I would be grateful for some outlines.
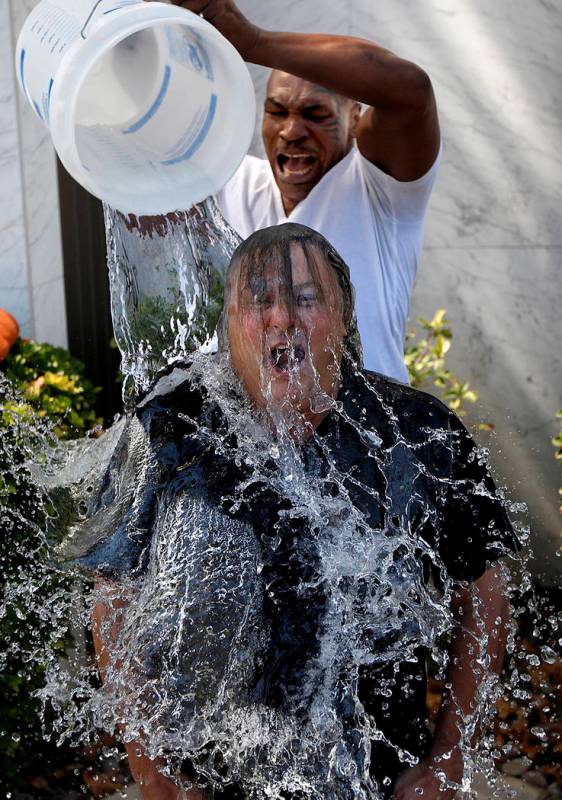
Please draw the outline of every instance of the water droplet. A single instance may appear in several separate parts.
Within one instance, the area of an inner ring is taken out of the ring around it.
[[[541,657],[543,661],[549,664],[554,664],[557,659],[557,655],[553,649],[546,645],[541,648]]]

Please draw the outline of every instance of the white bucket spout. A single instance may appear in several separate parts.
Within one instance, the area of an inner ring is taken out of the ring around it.
[[[55,147],[64,166],[88,191],[124,213],[163,214],[188,207],[217,192],[233,174],[249,147],[255,123],[255,96],[248,69],[235,49],[214,27],[189,11],[163,3],[129,0],[42,0],[27,19],[17,44],[17,68],[22,89],[38,115],[49,127]]]

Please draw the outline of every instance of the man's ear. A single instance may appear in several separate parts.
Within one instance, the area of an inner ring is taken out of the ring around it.
[[[358,130],[359,123],[362,115],[362,105],[358,102],[352,101],[351,105],[350,114],[350,134],[351,138],[356,139]]]

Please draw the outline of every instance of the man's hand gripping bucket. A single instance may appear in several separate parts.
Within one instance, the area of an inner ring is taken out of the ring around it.
[[[17,71],[22,89],[38,116],[47,124],[60,159],[71,175],[90,192],[124,213],[156,215],[187,208],[221,189],[235,171],[248,149],[255,126],[255,100],[253,87],[246,65],[232,45],[208,22],[184,9],[162,3],[129,0],[42,0],[29,16],[20,35],[17,50]]]

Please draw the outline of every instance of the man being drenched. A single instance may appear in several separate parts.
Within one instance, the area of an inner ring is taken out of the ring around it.
[[[303,224],[323,233],[348,264],[357,297],[357,316],[367,368],[406,382],[408,377],[402,358],[411,291],[420,258],[425,213],[438,170],[440,138],[436,104],[430,80],[422,69],[372,42],[352,37],[272,32],[251,25],[231,0],[174,0],[177,4],[202,15],[235,45],[244,60],[273,69],[266,92],[263,122],[263,139],[267,160],[248,156],[218,198],[223,215],[244,239],[260,228],[290,221]],[[300,5],[322,9],[308,0]]]
[[[104,686],[90,708],[99,727],[119,726],[127,743],[132,769],[146,800],[182,797],[173,780],[186,783],[190,797],[356,800],[379,798],[442,800],[452,798],[463,773],[463,757],[478,736],[483,711],[502,662],[509,607],[500,559],[518,547],[490,476],[469,435],[455,415],[433,397],[363,369],[349,270],[325,238],[304,226],[288,224],[259,231],[237,248],[228,271],[220,354],[171,366],[126,422],[87,523],[73,543],[75,560],[99,580],[94,632]],[[426,659],[448,633],[447,693],[432,736],[426,715]]]

